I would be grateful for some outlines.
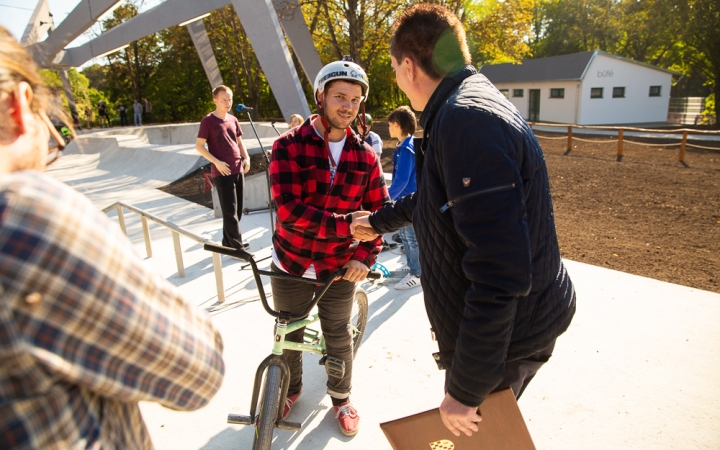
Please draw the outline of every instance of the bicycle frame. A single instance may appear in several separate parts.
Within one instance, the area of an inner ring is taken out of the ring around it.
[[[285,338],[286,335],[306,326],[313,324],[319,320],[319,315],[315,314],[305,319],[291,323],[285,326],[280,326],[276,325],[275,337],[275,341],[272,352],[275,355],[282,355],[283,350],[291,350],[307,352],[319,354],[324,354],[325,348],[324,335],[318,339],[314,339],[311,343],[301,343],[286,341]],[[306,332],[306,337],[309,335]],[[320,334],[318,333],[315,338]]]
[[[310,336],[310,343],[301,343],[286,341],[286,335],[319,321],[319,314],[308,315],[336,279],[344,274],[345,269],[342,269],[323,283],[313,279],[292,276],[288,274],[259,270],[252,256],[243,250],[230,248],[207,243],[203,246],[206,250],[240,258],[244,260],[250,264],[262,304],[267,313],[276,318],[274,341],[272,353],[262,361],[256,372],[250,411],[250,416],[228,414],[228,422],[247,425],[254,425],[257,415],[257,407],[263,376],[268,367],[275,365],[279,367],[282,375],[282,385],[280,389],[279,405],[284,405],[289,387],[290,375],[289,368],[285,359],[282,355],[284,349],[314,353],[323,355],[326,349],[324,337],[318,331],[314,334],[306,332],[305,337]],[[285,311],[275,311],[269,306],[260,275],[288,279],[320,286],[305,311],[295,315]],[[300,423],[286,421],[282,419],[282,406],[278,410],[274,423],[277,428],[295,431],[299,431],[301,427]],[[378,278],[380,274],[371,272],[367,278]]]

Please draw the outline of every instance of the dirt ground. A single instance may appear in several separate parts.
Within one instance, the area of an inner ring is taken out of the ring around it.
[[[720,144],[717,151],[687,149],[683,163],[678,162],[679,146],[651,147],[629,143],[632,138],[625,139],[623,161],[616,161],[617,143],[602,137],[575,136],[572,150],[566,154],[567,139],[548,133],[536,132],[546,157],[550,180],[561,252],[564,258],[700,289],[720,292]],[[201,194],[202,172],[198,171],[162,189],[166,192],[212,208],[211,196]],[[382,164],[385,171],[392,170],[392,154],[397,141],[390,140],[386,123],[376,122],[373,129],[384,141]],[[251,174],[265,170],[264,159],[257,155],[251,161]]]

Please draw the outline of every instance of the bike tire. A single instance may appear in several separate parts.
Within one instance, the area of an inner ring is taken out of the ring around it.
[[[355,357],[362,341],[368,317],[368,299],[367,294],[362,287],[358,286],[355,291],[353,304],[353,308],[351,314],[351,323],[354,328],[352,340],[353,344],[353,358]]]
[[[258,407],[258,417],[255,427],[253,450],[270,450],[275,426],[275,422],[278,414],[281,385],[282,380],[280,367],[276,365],[271,365],[267,368],[261,401]]]

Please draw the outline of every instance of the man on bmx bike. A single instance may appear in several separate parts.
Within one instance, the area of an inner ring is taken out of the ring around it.
[[[353,218],[366,213],[356,211],[373,211],[390,201],[383,175],[375,153],[350,127],[367,98],[369,83],[365,72],[360,66],[346,58],[326,65],[317,75],[314,85],[314,93],[318,114],[311,116],[302,125],[281,135],[273,146],[270,170],[272,199],[277,211],[271,270],[307,278],[326,279],[340,268],[347,268],[346,274],[331,286],[318,303],[318,311],[327,349],[326,369],[328,373],[327,391],[331,398],[342,434],[353,436],[358,432],[359,414],[350,402],[353,352],[350,318],[356,283],[365,278],[381,248],[381,238],[366,242],[354,242],[350,229]],[[312,299],[315,286],[291,280],[273,277],[271,281],[275,309],[300,314]],[[300,395],[302,387],[302,352],[284,350],[283,354],[290,369],[290,383],[282,417],[286,416]],[[287,341],[302,342],[304,328],[286,336]],[[363,119],[360,128],[366,129]]]

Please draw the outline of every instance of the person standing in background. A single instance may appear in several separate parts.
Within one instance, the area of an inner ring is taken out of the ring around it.
[[[129,123],[127,113],[127,108],[121,100],[116,109],[119,113],[120,117],[121,126],[125,126],[129,125]]]
[[[110,122],[108,110],[107,106],[105,101],[101,100],[98,104],[98,114],[100,121],[100,126],[110,127]]]
[[[134,118],[134,126],[142,126],[142,121],[143,107],[141,103],[136,99],[135,99],[133,104]]]
[[[90,105],[86,105],[85,108],[86,119],[87,123],[87,128],[92,130],[93,124],[94,113],[92,108]]]
[[[223,216],[223,234],[222,245],[228,247],[239,249],[246,249],[250,246],[242,241],[239,223],[243,208],[244,174],[250,170],[250,159],[242,139],[242,130],[238,121],[230,112],[232,107],[233,93],[229,87],[222,85],[215,88],[212,93],[216,109],[202,119],[196,141],[196,150],[211,163],[211,175],[218,194]]]
[[[378,160],[380,160],[382,153],[383,143],[381,139],[377,133],[370,131],[373,123],[373,119],[371,115],[365,112],[364,116],[367,130],[367,136],[363,138],[365,142],[369,144],[378,157]],[[354,123],[358,132],[360,133],[359,123],[357,118]]]
[[[388,121],[390,136],[399,141],[393,156],[393,162],[392,183],[388,190],[390,196],[393,201],[416,192],[417,187],[416,176],[415,153],[413,139],[417,122],[415,115],[409,107],[402,106],[389,113]],[[399,270],[407,270],[408,274],[399,282],[395,285],[395,289],[404,290],[421,286],[421,278],[422,271],[419,260],[419,248],[412,225],[409,225],[398,230],[398,234],[402,241],[407,261],[406,266]]]

